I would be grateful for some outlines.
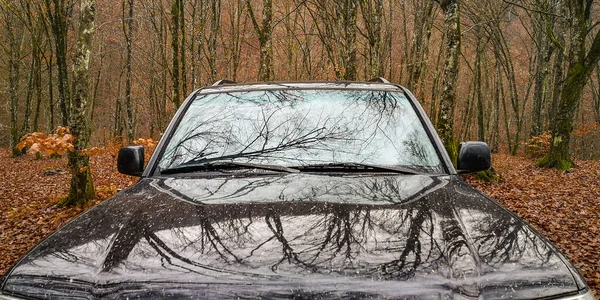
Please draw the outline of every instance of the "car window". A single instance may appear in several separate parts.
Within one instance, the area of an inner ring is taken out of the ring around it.
[[[440,159],[417,114],[403,92],[360,90],[277,90],[198,94],[188,108],[167,145],[158,164],[159,170],[176,167],[192,161],[224,160],[286,166],[299,166],[328,163],[361,163],[386,166],[405,166],[432,172],[442,172]]]

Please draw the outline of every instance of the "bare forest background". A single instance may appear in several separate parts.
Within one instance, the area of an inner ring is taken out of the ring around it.
[[[223,79],[241,82],[303,80],[367,80],[379,76],[408,87],[418,98],[433,121],[438,120],[449,53],[453,38],[448,22],[453,3],[457,5],[458,35],[460,42],[456,81],[452,84],[455,102],[450,110],[456,140],[484,140],[496,152],[514,154],[534,152],[548,145],[553,128],[560,118],[561,94],[576,52],[583,51],[584,58],[589,58],[600,26],[600,1],[530,0],[427,1],[415,0],[227,0],[102,0],[95,3],[94,35],[89,51],[87,104],[81,106],[89,128],[89,147],[105,145],[116,139],[128,143],[139,137],[158,139],[177,108],[191,91]],[[61,0],[0,0],[0,147],[14,147],[23,135],[32,132],[52,133],[58,126],[68,125],[76,107],[76,71],[79,47],[84,19],[79,17],[85,1]],[[573,103],[570,153],[580,160],[600,158],[600,68],[596,60],[582,60],[588,64],[580,101]],[[586,26],[582,47],[578,48],[578,23]],[[583,10],[578,20],[577,9]]]

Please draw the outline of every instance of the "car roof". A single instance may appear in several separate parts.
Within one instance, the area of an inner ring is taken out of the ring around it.
[[[338,81],[318,81],[316,82],[266,82],[242,84],[232,84],[228,82],[220,85],[215,85],[200,89],[197,93],[202,94],[229,92],[249,91],[270,90],[295,89],[306,89],[339,90],[367,90],[390,91],[404,91],[399,85],[385,82],[360,82]]]

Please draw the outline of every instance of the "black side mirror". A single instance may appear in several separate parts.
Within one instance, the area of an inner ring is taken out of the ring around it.
[[[143,146],[125,146],[119,150],[117,166],[119,172],[123,174],[134,176],[141,176],[143,172],[144,166],[144,150]]]
[[[458,173],[472,173],[486,170],[491,167],[491,152],[489,147],[486,143],[477,141],[472,141],[468,142],[464,142],[460,143],[458,151],[458,158],[457,165]]]

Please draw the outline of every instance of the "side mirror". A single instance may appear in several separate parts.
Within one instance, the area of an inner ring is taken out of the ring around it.
[[[141,176],[143,172],[144,166],[144,150],[143,146],[139,146],[127,146],[123,147],[119,150],[117,166],[119,172],[123,174],[134,176]]]
[[[464,142],[460,143],[458,151],[458,158],[457,165],[458,173],[472,173],[486,170],[491,167],[491,152],[489,147],[486,143],[477,141],[472,141],[468,142]]]

